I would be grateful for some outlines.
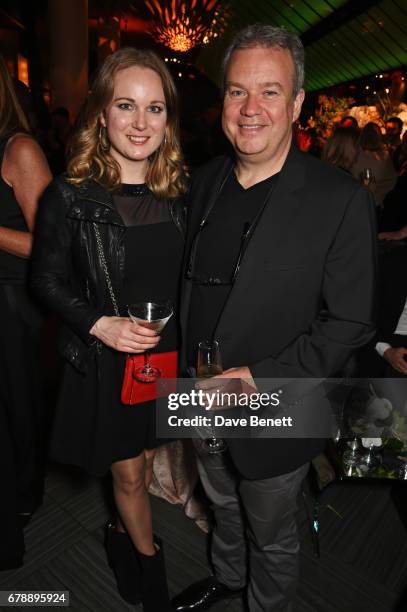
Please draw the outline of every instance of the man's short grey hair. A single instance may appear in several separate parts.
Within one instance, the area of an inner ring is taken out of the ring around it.
[[[222,65],[222,74],[223,86],[225,90],[227,72],[231,57],[234,51],[240,49],[257,48],[255,47],[268,48],[279,47],[290,52],[294,65],[293,97],[295,98],[303,86],[305,73],[304,66],[304,49],[301,40],[297,35],[283,27],[279,27],[263,24],[252,24],[236,33],[225,53]]]

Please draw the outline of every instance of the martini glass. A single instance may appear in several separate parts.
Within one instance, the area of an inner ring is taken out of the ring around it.
[[[151,302],[142,302],[129,305],[128,310],[129,315],[132,321],[143,327],[154,330],[157,335],[161,333],[170,318],[173,314],[173,310],[172,305],[168,302],[159,304]],[[145,362],[143,366],[136,369],[133,375],[135,379],[140,382],[149,383],[155,382],[161,375],[161,371],[150,363],[149,359],[150,355],[150,351],[146,350],[144,354]]]
[[[200,378],[210,378],[223,373],[218,341],[215,340],[211,342],[207,341],[199,341],[198,350],[197,377]],[[227,447],[224,439],[216,437],[215,433],[211,427],[211,436],[203,440],[202,447],[208,454],[216,454],[225,452]]]

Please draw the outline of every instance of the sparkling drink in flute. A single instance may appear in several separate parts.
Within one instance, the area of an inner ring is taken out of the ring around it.
[[[215,340],[211,341],[203,341],[199,342],[198,347],[197,376],[199,378],[209,378],[223,373],[223,371],[218,341]],[[216,454],[224,452],[227,447],[225,440],[216,437],[212,428],[212,436],[202,441],[202,447],[208,454]]]

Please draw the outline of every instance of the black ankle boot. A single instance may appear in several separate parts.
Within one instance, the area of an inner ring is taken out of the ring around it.
[[[109,523],[106,528],[105,544],[109,565],[113,570],[116,578],[118,590],[122,598],[127,602],[131,604],[138,604],[141,600],[141,570],[137,552],[130,538],[127,533],[118,532],[114,524]]]
[[[155,555],[149,556],[142,554],[138,552],[141,566],[142,578],[142,600],[144,612],[170,612],[172,608],[170,604],[164,558],[162,546],[162,542],[155,538],[156,551]]]

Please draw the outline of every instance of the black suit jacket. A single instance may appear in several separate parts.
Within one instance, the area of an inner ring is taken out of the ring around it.
[[[380,258],[380,307],[376,342],[386,342],[393,346],[394,344],[394,333],[401,315],[404,309],[407,296],[407,278],[406,274],[407,264],[407,245],[403,244],[397,245],[385,245],[385,251]]]
[[[276,185],[246,248],[239,272],[218,323],[215,335],[220,341],[224,369],[248,365],[254,378],[274,378],[281,379],[330,377],[338,375],[356,349],[366,343],[374,334],[373,313],[376,279],[376,238],[374,205],[367,189],[349,175],[299,151],[292,146]],[[266,478],[294,470],[317,454],[323,447],[323,440],[256,439],[229,439],[228,443],[233,460],[244,477],[254,479]],[[188,263],[191,244],[202,219],[214,203],[224,179],[234,162],[226,158],[217,158],[198,171],[193,179],[189,195],[189,226],[187,237],[186,262]],[[188,333],[187,326],[191,287],[184,271],[181,307],[181,320],[184,344]]]

